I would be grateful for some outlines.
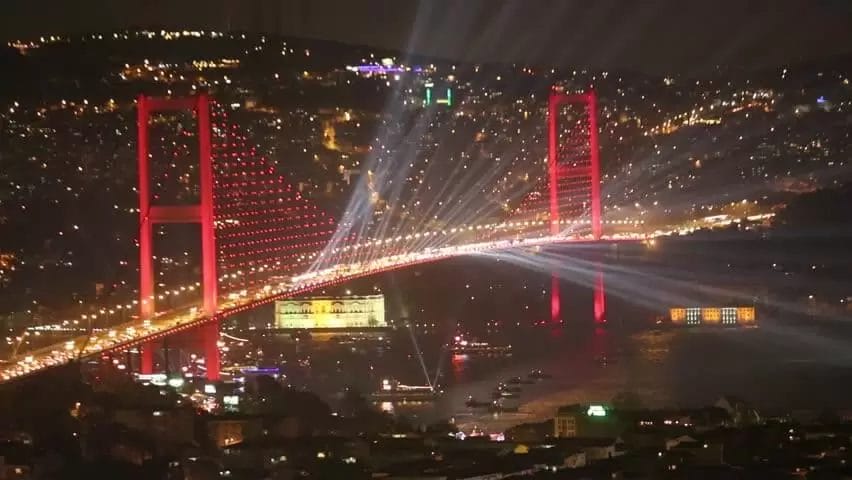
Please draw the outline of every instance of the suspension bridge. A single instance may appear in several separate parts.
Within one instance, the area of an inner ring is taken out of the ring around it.
[[[351,219],[336,220],[290,184],[252,144],[244,131],[205,94],[183,98],[137,97],[139,232],[139,298],[119,308],[138,310],[129,320],[115,322],[58,343],[18,352],[0,368],[0,381],[7,382],[82,358],[137,351],[140,373],[153,373],[155,346],[165,338],[182,332],[201,344],[207,379],[220,379],[219,328],[220,321],[270,302],[379,273],[448,258],[506,250],[536,248],[552,244],[632,241],[645,240],[648,236],[639,232],[606,233],[603,228],[596,92],[569,94],[554,88],[548,100],[548,153],[546,174],[542,182],[524,194],[521,202],[500,220],[483,223],[472,221],[431,228],[426,222],[421,230],[402,232],[379,229],[384,235],[368,235],[357,229]],[[179,287],[165,288],[157,283],[155,237],[157,224],[197,224],[200,228],[200,282]],[[195,181],[193,202],[171,201],[162,186],[165,182],[150,149],[153,131],[170,117],[154,117],[165,112],[183,112],[195,120],[196,130],[180,129],[179,141],[174,141],[169,162],[192,162],[196,176],[176,180]],[[606,323],[606,305],[603,274],[599,272],[594,280],[594,322]],[[158,304],[179,292],[200,290],[200,301],[158,308]],[[561,322],[559,280],[554,274],[551,289],[551,321]],[[80,319],[90,321],[98,314],[88,314]]]

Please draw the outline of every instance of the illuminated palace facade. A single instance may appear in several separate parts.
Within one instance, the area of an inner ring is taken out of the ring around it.
[[[275,328],[283,330],[359,330],[388,328],[385,316],[384,295],[370,295],[367,296],[315,297],[277,301],[275,305]]]
[[[670,309],[670,319],[673,324],[678,325],[689,325],[693,326],[704,325],[741,326],[748,325],[752,325],[756,323],[756,315],[754,306],[740,306],[738,307],[676,307]]]

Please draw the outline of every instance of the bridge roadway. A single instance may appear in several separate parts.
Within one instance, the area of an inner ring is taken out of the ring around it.
[[[62,343],[36,349],[22,353],[13,361],[0,366],[0,383],[4,383],[73,361],[106,353],[120,352],[143,343],[161,338],[196,327],[212,320],[219,320],[273,301],[301,294],[345,281],[403,267],[430,262],[453,257],[519,248],[540,246],[558,243],[590,243],[595,241],[589,236],[566,236],[560,235],[525,239],[502,240],[426,249],[420,252],[394,255],[361,262],[340,265],[296,276],[284,283],[269,284],[225,295],[220,300],[218,312],[213,316],[206,315],[196,307],[184,307],[159,313],[154,318],[132,321],[117,325],[108,330],[77,337]],[[598,241],[605,242],[646,240],[647,236],[643,234],[627,234],[605,237]]]

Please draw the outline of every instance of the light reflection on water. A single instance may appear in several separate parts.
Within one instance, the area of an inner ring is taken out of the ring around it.
[[[814,347],[823,344],[807,339],[817,335],[831,337],[835,349],[847,344],[852,350],[852,331],[826,332],[797,328],[794,335],[772,327],[741,330],[733,329],[652,330],[629,334],[600,330],[568,338],[559,338],[548,341],[536,338],[534,348],[516,348],[512,359],[479,358],[474,356],[451,358],[446,369],[445,393],[437,402],[416,407],[396,405],[396,412],[426,422],[442,418],[453,419],[464,432],[478,427],[487,433],[499,432],[514,424],[551,418],[557,407],[567,404],[608,402],[619,392],[635,393],[646,407],[700,406],[710,404],[724,394],[738,395],[765,409],[813,409],[849,407],[852,401],[852,362],[841,362]],[[523,386],[518,413],[494,414],[466,407],[464,402],[470,397],[488,401],[497,382],[516,376],[524,377],[533,369],[541,369],[554,378]]]
[[[396,413],[395,412],[394,403],[392,402],[384,401],[380,403],[380,410],[385,413],[392,414]]]

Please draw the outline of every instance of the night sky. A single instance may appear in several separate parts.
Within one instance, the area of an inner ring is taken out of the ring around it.
[[[134,26],[191,27],[271,32],[392,48],[460,60],[495,61],[637,70],[652,73],[705,73],[716,65],[747,68],[774,66],[852,53],[852,0],[437,0],[433,1],[373,0],[4,0],[0,23],[0,36],[9,39],[41,34],[111,30]]]

